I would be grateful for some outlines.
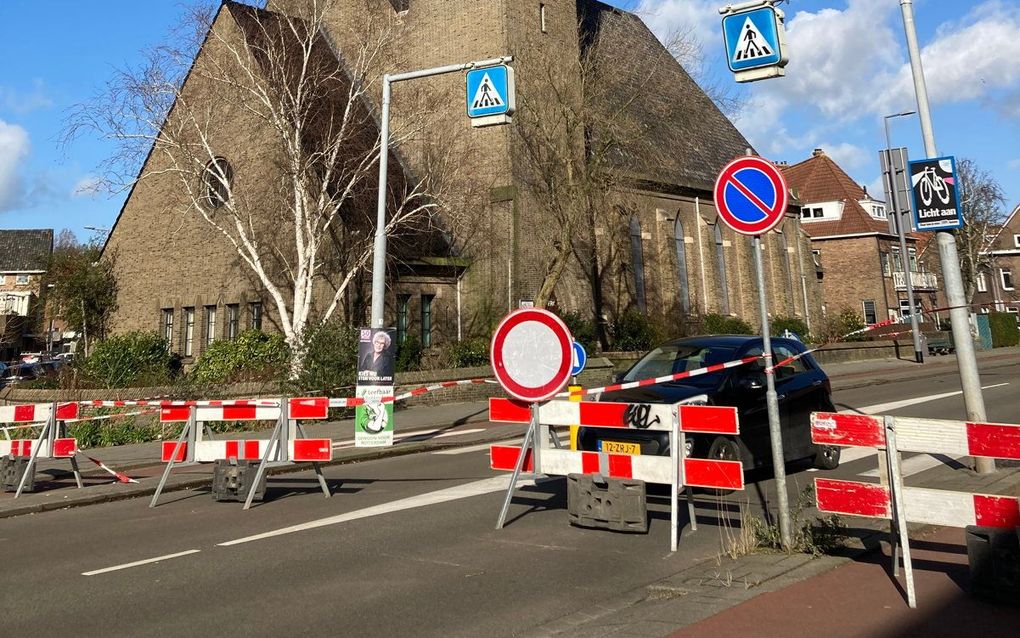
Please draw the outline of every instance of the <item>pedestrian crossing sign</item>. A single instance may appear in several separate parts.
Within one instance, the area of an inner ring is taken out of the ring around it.
[[[722,23],[728,64],[731,71],[738,74],[737,80],[742,81],[739,73],[771,66],[780,69],[786,64],[785,41],[782,23],[782,14],[769,4],[749,11],[725,13]],[[774,75],[757,75],[751,79],[758,79],[783,74],[777,71]]]
[[[467,115],[474,120],[473,124],[477,126],[489,124],[507,123],[515,108],[515,93],[513,69],[506,65],[498,65],[473,69],[466,74],[466,99]],[[484,121],[479,124],[477,120]]]

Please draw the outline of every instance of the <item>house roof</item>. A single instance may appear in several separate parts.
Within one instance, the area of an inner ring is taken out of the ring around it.
[[[586,83],[586,100],[591,100],[608,119],[624,108],[633,118],[632,130],[616,143],[619,151],[610,158],[614,167],[633,178],[710,191],[720,170],[735,157],[744,154],[751,145],[704,92],[637,15],[620,10],[595,0],[577,0],[583,49],[597,41],[596,64],[609,63],[608,72],[600,73],[596,82]]]
[[[816,149],[811,158],[796,164],[782,167],[788,185],[796,198],[806,206],[815,203],[837,201],[845,202],[840,220],[824,221],[813,221],[800,225],[812,238],[822,238],[832,236],[872,233],[891,235],[887,221],[876,219],[867,213],[858,202],[867,198],[867,192],[820,149]]]
[[[27,229],[25,230],[0,230],[0,272],[46,271],[48,269],[53,246],[53,229]]]

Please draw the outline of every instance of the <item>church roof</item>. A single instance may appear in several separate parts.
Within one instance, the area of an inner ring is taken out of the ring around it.
[[[633,125],[616,144],[619,150],[611,159],[615,167],[634,178],[701,190],[711,190],[719,172],[734,157],[745,154],[750,144],[641,20],[637,15],[620,10],[595,0],[578,0],[578,14],[581,21],[582,48],[596,42],[597,64],[605,64],[608,72],[600,74],[597,81],[603,85],[585,87],[606,118],[611,118],[622,109],[633,116]]]

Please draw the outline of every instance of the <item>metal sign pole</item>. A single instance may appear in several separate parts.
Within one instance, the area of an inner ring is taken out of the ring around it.
[[[891,416],[885,416],[884,420],[886,440],[886,453],[890,474],[889,492],[893,513],[897,526],[898,547],[902,547],[902,553],[908,601],[909,608],[916,608],[916,595],[913,577],[912,567],[905,510],[903,499],[904,494],[900,458],[896,443],[895,418]],[[894,575],[898,574],[899,563],[895,547],[892,553]]]
[[[679,425],[679,407],[675,404],[672,409],[672,426],[670,434],[671,444],[670,454],[671,466],[670,477],[671,481],[670,490],[670,549],[672,553],[678,550],[678,510],[679,488],[682,478],[683,451],[680,443],[681,437]]]
[[[55,446],[55,442],[57,438],[63,438],[67,436],[67,429],[66,422],[61,420],[56,420],[57,408],[57,404],[53,402],[52,406],[55,422],[55,429],[52,437],[53,441],[51,445]],[[83,482],[76,456],[79,453],[76,448],[75,452],[69,459],[78,489],[83,489]],[[77,441],[75,445],[77,449]],[[51,454],[53,448],[51,446]]]
[[[772,456],[777,493],[779,513],[780,533],[783,549],[789,551],[792,544],[791,524],[786,483],[785,465],[777,394],[775,390],[773,359],[771,348],[770,329],[760,235],[755,235],[753,241],[753,250],[759,296],[761,327],[763,342],[763,356],[766,379],[766,400]]]
[[[509,506],[516,488],[517,482],[524,466],[526,456],[530,447],[536,439],[535,435],[537,430],[539,419],[539,407],[537,403],[532,403],[530,407],[531,417],[529,425],[513,472],[510,481],[502,508],[497,522],[496,529],[498,530],[503,528],[508,511]],[[535,461],[537,464],[537,453],[535,453]]]

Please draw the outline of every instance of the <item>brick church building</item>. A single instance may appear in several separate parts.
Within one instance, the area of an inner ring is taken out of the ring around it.
[[[462,337],[485,336],[507,311],[536,298],[556,263],[557,250],[581,237],[597,261],[571,254],[548,300],[555,309],[592,315],[597,303],[606,322],[633,308],[681,333],[683,323],[703,313],[732,314],[756,326],[758,311],[750,241],[718,222],[711,191],[719,169],[751,146],[637,16],[593,0],[451,2],[447,0],[335,0],[326,15],[323,37],[338,68],[353,62],[351,27],[367,12],[398,28],[399,36],[377,64],[380,75],[511,55],[516,74],[518,112],[509,125],[473,128],[464,114],[464,75],[454,74],[395,85],[392,111],[396,124],[422,97],[433,120],[421,134],[448,144],[462,160],[460,208],[438,212],[460,221],[393,240],[387,271],[386,323],[398,328],[398,338],[416,333],[425,345],[440,345]],[[186,205],[155,152],[146,160],[108,240],[120,288],[114,331],[159,329],[188,362],[213,340],[228,339],[250,326],[273,330],[280,316],[278,303],[267,295],[229,241]],[[233,188],[259,188],[275,179],[276,165],[265,147],[263,132],[241,113],[218,108],[218,94],[203,85],[202,68],[220,54],[207,37],[176,100],[208,105],[209,118],[220,118],[212,154],[228,163]],[[820,323],[822,299],[808,236],[801,230],[799,206],[792,205],[786,221],[763,241],[771,313]],[[270,0],[266,11],[226,1],[214,18],[209,33],[228,32],[255,47],[265,22],[304,12],[308,0]],[[606,192],[575,191],[594,202],[567,236],[555,212],[564,199],[551,196],[548,174],[567,166],[564,180],[581,182],[571,170],[586,171],[586,184],[600,183]],[[390,154],[391,183],[412,184],[429,168],[426,154],[410,141]],[[337,314],[357,323],[368,323],[370,259],[343,294]],[[324,308],[337,283],[326,270],[313,295],[313,317]],[[353,202],[372,212],[361,232],[374,232],[375,186],[371,179]],[[524,129],[541,125],[547,140],[563,142],[555,154]],[[364,101],[369,121],[377,125],[380,99],[377,90]],[[281,226],[279,251],[294,240]],[[273,199],[266,197],[263,220],[273,215]],[[365,139],[377,137],[379,128],[366,125]],[[613,118],[626,121],[615,127],[599,127]],[[175,126],[173,110],[164,127]]]

